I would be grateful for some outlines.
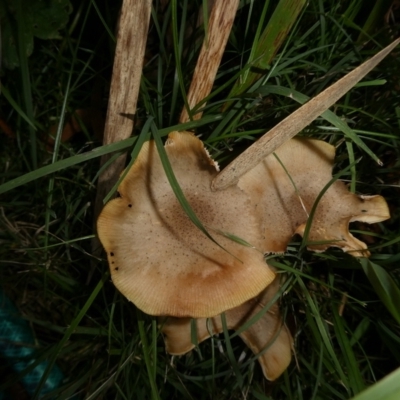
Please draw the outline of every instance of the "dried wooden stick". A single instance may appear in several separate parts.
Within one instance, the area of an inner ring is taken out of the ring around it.
[[[103,144],[108,144],[128,138],[132,133],[134,124],[133,119],[136,109],[145,52],[152,1],[148,0],[137,1],[133,0],[124,0],[121,11],[113,70]],[[116,182],[125,165],[126,156],[124,154],[102,172],[99,178],[95,208],[95,218],[103,206],[103,199]],[[101,157],[101,165],[103,165],[110,159],[110,155]]]
[[[239,0],[216,0],[213,6],[209,20],[208,29],[195,69],[188,95],[188,105],[191,110],[210,93],[214,83],[215,77],[223,55],[231,30],[239,3]],[[179,121],[183,123],[190,120],[188,110],[184,106]],[[202,112],[198,112],[192,117],[195,119],[201,119]]]
[[[123,0],[120,17],[109,100],[103,141],[104,145],[128,138],[132,133],[134,125],[133,117],[136,111],[137,100],[139,91],[150,17],[152,0]],[[103,207],[103,200],[117,181],[125,165],[126,155],[121,155],[103,171],[99,178],[94,209],[94,222]],[[97,237],[92,240],[92,253],[95,257],[102,253],[102,247]],[[100,164],[104,165],[111,157],[111,153],[102,157]],[[89,283],[94,269],[94,264],[87,279]]]
[[[212,190],[222,190],[237,182],[240,177],[259,163],[265,157],[273,152],[280,146],[298,133],[324,112],[336,102],[392,51],[400,42],[400,38],[382,50],[377,54],[349,73],[298,109],[265,134],[255,143],[233,161],[222,171],[215,178],[212,183]]]

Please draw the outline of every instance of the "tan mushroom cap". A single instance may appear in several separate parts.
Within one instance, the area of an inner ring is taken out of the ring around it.
[[[107,253],[112,279],[118,290],[144,312],[153,315],[166,315],[182,317],[210,317],[237,306],[257,295],[273,280],[275,275],[265,263],[262,251],[256,249],[261,245],[258,223],[247,195],[236,186],[222,192],[211,192],[210,183],[217,173],[216,165],[209,156],[201,141],[188,132],[174,132],[169,135],[165,148],[176,178],[193,210],[209,232],[229,253],[218,246],[203,234],[191,221],[178,202],[166,176],[154,142],[144,143],[139,155],[118,189],[121,197],[110,201],[104,208],[98,220],[98,235]],[[256,247],[246,247],[227,238],[218,231],[234,235]]]
[[[263,236],[263,251],[275,253],[284,252],[292,236],[296,233],[303,235],[310,211],[320,192],[332,178],[332,169],[335,151],[333,146],[322,141],[307,139],[295,138],[282,145],[275,153],[285,168],[285,170],[273,154],[268,156],[254,168],[240,178],[238,186],[250,195],[259,218],[260,226]],[[349,192],[344,183],[340,181],[335,181],[320,200],[313,218],[308,238],[308,248],[315,251],[323,251],[332,246],[339,247],[355,256],[368,256],[367,246],[350,233],[348,226],[350,222],[357,221],[372,223],[383,221],[390,217],[388,207],[383,197],[379,196],[358,196]],[[288,175],[289,174],[296,187],[298,195]]]
[[[278,304],[275,302],[261,317],[246,330],[239,335],[255,355],[259,355],[258,359],[265,377],[272,381],[276,379],[283,373],[290,363],[293,340],[288,329],[283,323],[280,317]],[[191,318],[167,318],[162,326],[167,353],[174,355],[183,355],[195,347],[191,340]],[[273,299],[279,288],[279,278],[277,277],[272,284],[265,289],[261,294],[240,306],[225,312],[225,316],[228,329],[238,330],[242,325],[248,321]],[[195,324],[197,331],[197,339],[199,343],[210,337],[211,335],[223,332],[223,327],[220,316],[208,319],[204,318],[195,320]]]

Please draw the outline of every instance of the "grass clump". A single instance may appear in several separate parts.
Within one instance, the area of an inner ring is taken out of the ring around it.
[[[31,57],[20,57],[18,67],[2,70],[0,182],[0,277],[3,291],[13,300],[34,333],[37,360],[47,360],[46,375],[57,364],[66,379],[46,397],[96,399],[100,398],[271,399],[349,399],[395,369],[400,364],[399,293],[399,202],[400,104],[397,49],[331,109],[370,150],[369,154],[356,145],[346,132],[319,117],[301,135],[325,140],[337,146],[335,172],[347,171],[341,175],[354,193],[382,194],[388,201],[392,216],[391,220],[377,225],[354,224],[351,231],[369,245],[372,257],[360,262],[336,249],[320,254],[307,252],[299,241],[292,242],[283,256],[269,257],[267,261],[286,276],[287,287],[281,301],[282,312],[295,337],[295,359],[277,383],[266,382],[255,359],[239,338],[226,333],[201,344],[197,349],[180,358],[167,356],[156,320],[140,312],[117,292],[110,281],[106,259],[92,255],[91,242],[94,222],[93,207],[99,170],[99,155],[131,150],[150,116],[163,137],[177,124],[201,44],[202,27],[194,27],[202,2],[172,1],[165,9],[161,2],[154,1],[134,133],[131,138],[121,143],[101,147],[101,129],[92,122],[105,117],[112,65],[118,7],[102,0],[87,2],[73,2],[67,25],[60,28],[58,38],[36,39]],[[257,32],[266,27],[277,2],[241,2],[227,49],[202,119],[189,125],[203,138],[214,157],[224,165],[299,106],[292,93],[313,97],[398,36],[398,15],[390,2],[380,1],[380,8],[357,1],[311,0],[303,10],[288,38],[267,67],[258,71],[258,80],[240,94],[230,95],[235,81],[246,67]],[[17,387],[20,376],[10,374],[1,381],[1,389],[9,394]],[[63,127],[74,118],[84,127],[67,141]],[[381,168],[371,157],[372,153],[384,163]],[[87,110],[87,120],[77,110]]]

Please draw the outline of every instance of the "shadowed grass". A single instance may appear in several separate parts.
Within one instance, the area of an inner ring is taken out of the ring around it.
[[[49,149],[46,137],[51,127],[58,126],[76,110],[95,106],[105,115],[112,62],[118,7],[99,0],[77,4],[58,40],[37,40],[31,57],[23,59],[21,69],[3,71],[0,116],[15,132],[10,139],[0,132],[0,278],[3,289],[15,303],[35,334],[36,361],[49,360],[48,374],[54,362],[62,369],[66,380],[46,398],[185,399],[349,399],[393,371],[400,363],[400,335],[398,307],[400,245],[399,210],[400,98],[398,84],[398,49],[332,108],[303,131],[302,135],[325,140],[338,148],[334,176],[349,181],[351,192],[384,195],[390,205],[392,220],[371,226],[359,223],[352,225],[352,233],[368,244],[373,256],[361,262],[335,249],[321,254],[309,253],[296,237],[283,255],[268,256],[267,262],[287,276],[280,299],[281,311],[295,338],[294,360],[277,383],[266,382],[255,357],[235,333],[227,331],[204,342],[184,357],[167,356],[156,319],[142,314],[116,291],[109,279],[107,261],[92,257],[89,239],[93,236],[92,203],[99,173],[98,156],[129,151],[134,157],[149,133],[149,117],[154,119],[160,140],[172,130],[193,129],[207,144],[212,156],[225,165],[305,101],[314,96],[395,38],[399,30],[394,10],[388,24],[384,21],[389,6],[368,7],[360,1],[311,0],[267,70],[240,96],[228,97],[240,74],[251,72],[247,64],[255,50],[255,40],[266,27],[277,3],[271,2],[266,11],[265,1],[242,2],[212,93],[208,96],[202,120],[176,126],[197,58],[205,23],[195,27],[202,1],[172,1],[163,10],[161,2],[155,1],[133,137],[117,144],[102,146],[91,125],[65,143],[61,138],[62,128],[56,129],[57,145]],[[20,378],[10,373],[10,366],[2,362],[0,390],[8,391]],[[95,103],[92,98],[96,82],[100,82],[101,94]],[[377,166],[375,159],[383,161],[383,167]]]

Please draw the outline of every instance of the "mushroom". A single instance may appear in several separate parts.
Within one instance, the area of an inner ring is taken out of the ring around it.
[[[295,233],[303,235],[310,217],[310,213],[320,193],[332,178],[331,172],[336,149],[331,145],[322,141],[302,138],[295,138],[287,142],[239,179],[237,186],[250,196],[259,225],[259,230],[262,237],[262,250],[267,253],[279,253],[285,251],[288,243]],[[358,196],[349,192],[344,183],[336,180],[329,187],[317,203],[312,219],[308,235],[308,248],[315,251],[323,251],[332,246],[340,247],[354,256],[367,256],[366,245],[351,234],[348,228],[349,222],[360,221],[371,223],[378,222],[389,218],[389,211],[385,200],[380,196]],[[241,332],[240,336],[249,348],[257,355],[265,377],[269,380],[276,380],[290,363],[293,340],[287,328],[279,317],[279,306],[275,302],[272,307],[247,329]],[[238,330],[265,306],[277,294],[279,287],[279,281],[277,277],[261,294],[241,305],[225,312],[228,329]],[[165,337],[166,351],[173,355],[182,355],[193,349],[190,318],[167,318],[161,327]],[[210,319],[197,319],[195,324],[198,343],[223,331],[220,315]]]
[[[278,378],[288,366],[291,360],[291,351],[293,343],[292,337],[288,329],[281,319],[277,302],[271,303],[279,290],[279,275],[273,282],[256,297],[235,308],[225,312],[227,329],[238,330],[255,316],[255,321],[245,330],[240,332],[239,335],[245,343],[258,358],[265,378],[272,381]],[[163,334],[167,352],[172,355],[183,355],[191,350],[196,346],[192,343],[191,318],[182,318],[168,317],[162,323],[161,329]],[[220,315],[210,318],[195,319],[196,336],[198,344],[211,336],[223,332],[223,323]]]
[[[150,141],[144,144],[135,162],[119,186],[120,197],[111,201],[104,207],[98,220],[98,235],[106,251],[113,282],[120,292],[145,313],[160,316],[164,315],[180,317],[212,317],[235,307],[256,296],[271,283],[275,276],[264,261],[258,223],[249,196],[235,185],[224,191],[211,192],[211,182],[217,173],[217,165],[209,156],[201,141],[189,132],[172,132],[164,146],[174,173],[185,196],[198,218],[220,246],[216,244],[194,225],[180,205],[167,178],[154,142]],[[238,237],[252,246],[246,246],[229,238]]]
[[[292,236],[296,233],[303,235],[314,203],[320,193],[332,178],[331,174],[336,148],[325,142],[317,140],[296,138],[290,140],[276,150],[275,154],[270,155],[239,179],[238,186],[250,196],[257,214],[263,239],[263,250],[268,253],[277,253],[284,252]],[[349,192],[344,183],[336,180],[328,189],[319,201],[312,218],[307,240],[308,248],[315,251],[323,251],[332,246],[339,247],[355,256],[368,256],[367,246],[350,233],[348,227],[349,223],[355,221],[374,223],[388,219],[390,215],[386,201],[380,196],[359,196]]]

